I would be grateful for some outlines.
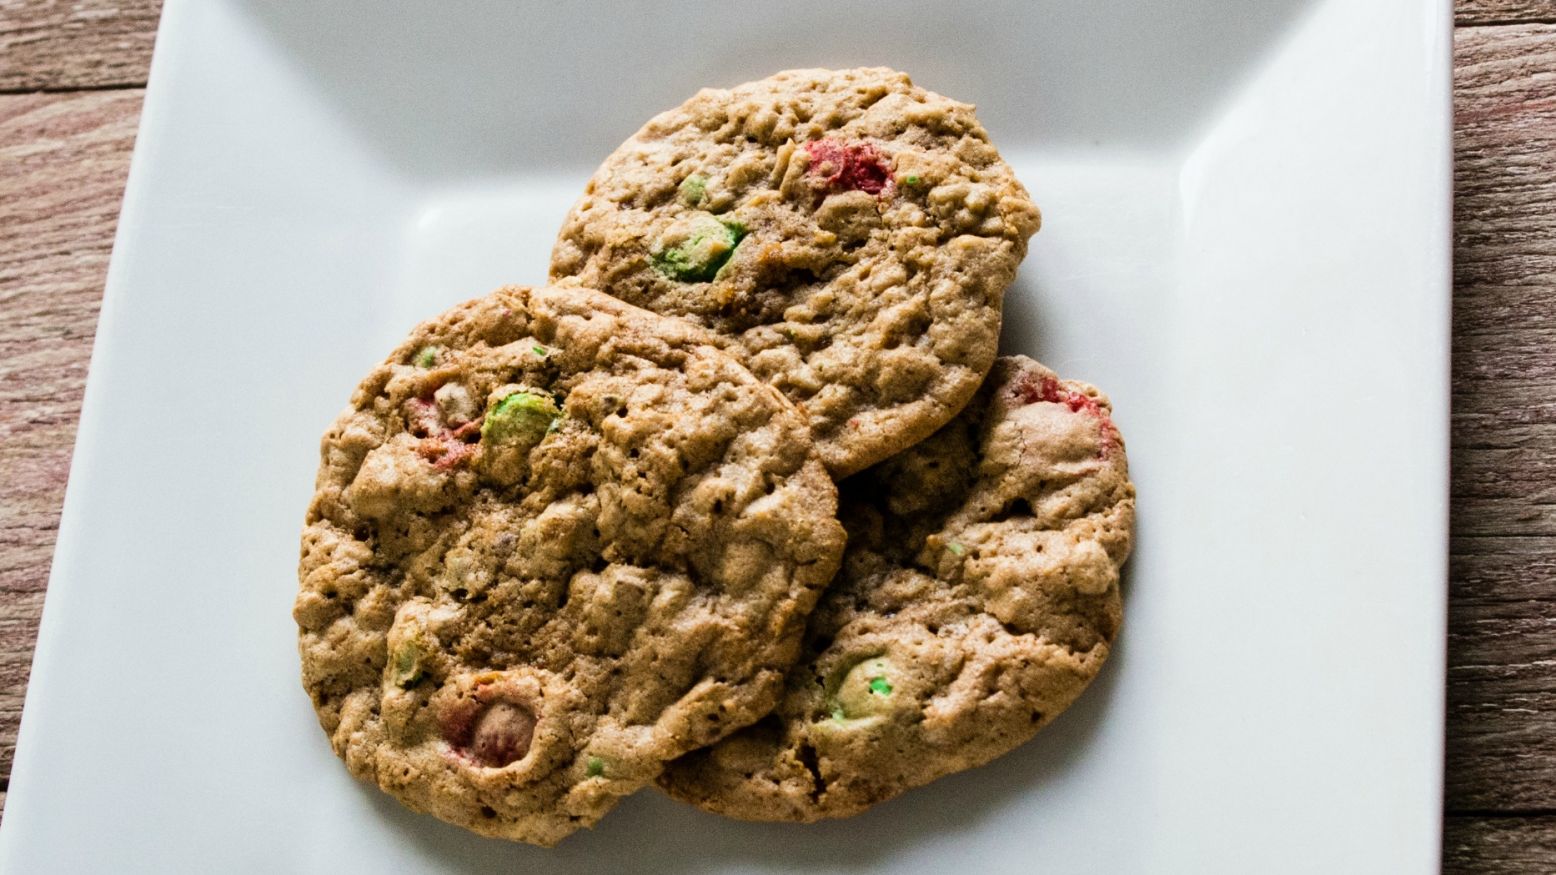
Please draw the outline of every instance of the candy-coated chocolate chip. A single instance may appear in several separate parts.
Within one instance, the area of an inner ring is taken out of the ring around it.
[[[834,191],[860,190],[873,195],[884,191],[892,179],[887,158],[872,144],[865,142],[841,142],[830,139],[808,141],[803,147],[810,160],[807,172],[822,179],[828,188]]]
[[[682,200],[690,206],[697,206],[702,202],[706,195],[707,178],[699,174],[693,174],[682,181],[679,187],[679,193]]]
[[[417,352],[413,359],[413,364],[418,367],[423,368],[429,368],[434,366],[437,362],[442,349],[438,346],[434,345],[430,345],[424,347]]]
[[[667,234],[667,240],[650,256],[657,271],[672,279],[690,282],[705,282],[713,279],[719,270],[729,259],[746,232],[745,226],[736,221],[723,221],[705,213],[696,215]]]
[[[536,724],[534,713],[523,705],[500,699],[486,707],[476,718],[471,732],[470,751],[474,759],[484,765],[497,768],[522,759],[530,749]]]
[[[413,641],[404,641],[395,651],[393,657],[393,665],[394,669],[393,680],[395,684],[401,687],[409,687],[415,684],[425,674],[421,664],[423,653],[419,645]]]
[[[604,760],[596,756],[589,756],[586,762],[586,775],[589,777],[595,777],[603,775],[605,768]]]
[[[864,718],[886,713],[891,709],[890,701],[895,688],[890,679],[895,675],[895,667],[884,655],[864,659],[847,669],[839,680],[828,709],[835,720],[844,721]]]
[[[1099,456],[1105,456],[1119,445],[1118,433],[1108,413],[1095,398],[1066,386],[1054,377],[1025,373],[1011,383],[1008,390],[1018,404],[1032,404],[1042,402],[1065,405],[1071,412],[1089,416],[1098,421],[1101,437]]]
[[[446,429],[437,401],[431,398],[412,398],[404,406],[408,429],[417,437],[426,437],[440,433]]]
[[[515,444],[534,445],[540,441],[562,414],[555,401],[547,394],[520,390],[504,396],[489,407],[481,428],[481,441],[490,444]]]

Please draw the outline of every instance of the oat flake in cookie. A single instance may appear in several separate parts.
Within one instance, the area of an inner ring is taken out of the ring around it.
[[[622,796],[654,780],[665,762],[755,720],[775,704],[816,596],[837,567],[843,541],[833,484],[813,452],[804,421],[779,394],[712,347],[695,327],[577,288],[506,288],[428,321],[365,380],[323,441],[321,466],[302,541],[301,590],[295,605],[305,683],[335,750],[353,771],[412,807],[484,834],[548,845],[597,820]]]
[[[834,476],[846,476],[930,435],[970,399],[996,355],[1003,295],[1040,220],[1038,211],[975,117],[973,107],[914,86],[906,75],[885,68],[791,71],[726,90],[704,90],[681,106],[657,116],[606,159],[565,221],[552,257],[552,277],[574,277],[634,304],[695,321],[715,331],[757,376],[777,387],[807,413],[819,452]]]
[[[982,391],[963,413],[927,441],[842,484],[842,506],[849,539],[843,568],[810,619],[805,654],[789,675],[785,697],[773,715],[713,746],[673,762],[659,782],[670,794],[705,809],[744,819],[808,821],[851,814],[944,775],[987,762],[1024,742],[1078,696],[1104,662],[1121,619],[1119,570],[1131,547],[1135,495],[1107,400],[1091,386],[1062,380],[1030,358],[1000,358]]]

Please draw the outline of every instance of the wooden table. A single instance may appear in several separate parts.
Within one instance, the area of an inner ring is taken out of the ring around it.
[[[1456,207],[1452,518],[1444,862],[1451,872],[1556,872],[1556,371],[1556,0],[1459,0],[1456,35]],[[67,474],[101,292],[144,89],[161,0],[0,0],[0,775],[8,775]]]

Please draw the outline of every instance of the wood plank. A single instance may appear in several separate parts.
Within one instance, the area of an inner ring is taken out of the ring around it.
[[[1454,605],[1470,611],[1493,611],[1503,605],[1528,612],[1531,605],[1543,609],[1552,599],[1551,580],[1556,577],[1556,552],[1548,538],[1455,535],[1450,545],[1450,575],[1454,584]]]
[[[1556,22],[1556,0],[1457,0],[1455,7],[1456,23],[1461,26],[1507,23]]]
[[[144,91],[138,89],[64,94],[0,95],[0,314],[0,482],[0,776],[8,776],[51,558],[102,288]]]
[[[1450,810],[1551,810],[1556,799],[1556,512],[1556,187],[1556,28],[1525,25],[1466,29],[1457,34],[1457,161],[1452,603],[1450,627],[1448,803]],[[15,727],[46,577],[100,291],[141,95],[137,92],[0,98],[0,469],[8,473],[0,488],[0,775],[8,774]],[[144,82],[158,0],[0,1],[0,90],[119,86]],[[1547,872],[1556,858],[1556,816],[1513,817],[1451,814],[1445,821],[1445,872]],[[1457,12],[1462,23],[1556,20],[1556,0],[1461,0]]]
[[[1556,240],[1549,233],[1556,222],[1548,197],[1556,187],[1556,42],[1556,28],[1542,24],[1508,27],[1464,29],[1456,33],[1455,101],[1456,127],[1455,277],[1456,281],[1455,338],[1462,353],[1478,353],[1487,335],[1504,335],[1500,349],[1525,343],[1522,328],[1556,328],[1556,255]],[[1535,361],[1549,372],[1550,358]]]
[[[156,28],[160,17],[161,0],[0,0],[0,92],[14,92],[145,85]]]
[[[1547,810],[1556,808],[1556,25],[1525,24],[1461,29],[1456,33],[1455,98],[1456,111],[1455,296],[1451,581],[1445,798],[1448,810]],[[1451,820],[1458,863],[1522,860],[1543,834],[1501,819],[1490,825]],[[1472,5],[1510,14],[1510,5],[1481,3]]]
[[[1556,766],[1556,690],[1551,682],[1556,659],[1556,600],[1541,599],[1487,604],[1459,603],[1452,607],[1449,632],[1448,712],[1449,738],[1446,753],[1445,796],[1449,810],[1538,810],[1551,808],[1554,796],[1550,781]],[[1548,565],[1552,560],[1548,549],[1540,561]]]
[[[1556,863],[1556,816],[1510,817],[1450,816],[1445,821],[1443,872],[1447,875],[1479,875],[1483,873],[1500,873],[1504,875],[1549,875]]]

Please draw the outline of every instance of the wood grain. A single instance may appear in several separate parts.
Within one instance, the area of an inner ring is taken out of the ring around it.
[[[1448,811],[1556,811],[1556,25],[1461,28],[1456,35],[1456,206],[1451,584],[1445,797]],[[1535,836],[1500,821],[1475,827],[1464,835],[1497,837],[1474,845],[1487,853]]]
[[[0,92],[14,92],[145,85],[162,0],[0,0]]]
[[[1556,0],[1460,0],[1456,8],[1456,202],[1451,581],[1444,870],[1455,873],[1554,871],[1556,862],[1556,26]],[[0,0],[0,93],[0,150],[0,691],[0,777],[8,776],[17,718],[46,580],[100,292],[141,96],[138,90],[17,96],[15,92],[137,87],[144,83],[161,0]]]
[[[1549,875],[1556,866],[1556,816],[1515,817],[1449,816],[1445,821],[1443,871],[1452,875],[1476,873],[1502,873],[1506,875]]]
[[[0,624],[0,766],[0,775],[9,776],[16,731],[54,543],[103,282],[143,94],[139,89],[65,94],[0,95],[0,473]]]
[[[1462,26],[1482,24],[1493,24],[1539,22],[1556,22],[1556,0],[1459,0],[1455,5],[1456,23]]]

